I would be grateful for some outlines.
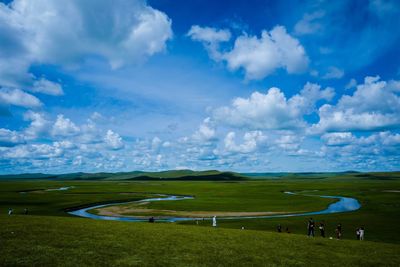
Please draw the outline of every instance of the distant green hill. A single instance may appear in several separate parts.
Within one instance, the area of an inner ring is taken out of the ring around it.
[[[62,180],[202,180],[209,181],[244,180],[249,178],[238,173],[230,172],[222,172],[215,170],[198,171],[186,170],[169,170],[171,171],[151,172],[136,171],[130,172],[106,173],[105,172],[95,173],[82,173],[56,174],[49,174],[35,173],[29,174],[7,175],[0,175],[0,179],[6,180],[23,179],[39,179]]]
[[[287,172],[267,173],[246,173],[226,172],[215,170],[196,171],[190,170],[167,170],[169,171],[151,172],[138,171],[109,173],[108,172],[90,173],[85,173],[81,172],[75,173],[57,174],[30,173],[11,175],[0,175],[0,179],[6,180],[23,179],[65,180],[179,180],[187,180],[191,181],[195,180],[214,181],[232,181],[252,179],[320,179],[334,178],[343,179],[361,178],[371,180],[383,180],[400,179],[400,172],[373,172],[365,173],[352,171],[342,172],[313,172],[291,173]]]

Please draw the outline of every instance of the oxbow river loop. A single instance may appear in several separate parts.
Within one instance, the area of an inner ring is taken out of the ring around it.
[[[358,200],[354,198],[340,196],[314,195],[296,193],[287,191],[285,194],[296,195],[303,195],[313,197],[336,199],[337,201],[331,204],[324,210],[299,213],[292,213],[271,215],[259,216],[243,216],[221,217],[219,219],[245,219],[268,218],[278,218],[302,216],[319,215],[336,213],[349,212],[358,210],[361,206]],[[99,215],[88,212],[89,210],[122,204],[146,202],[167,201],[177,201],[195,199],[191,196],[161,195],[157,195],[160,197],[144,199],[138,201],[115,203],[96,205],[68,212],[69,214],[82,217],[100,220],[112,220],[116,221],[139,222],[149,221],[147,218],[138,217],[116,216],[109,216]],[[163,218],[157,219],[157,221],[168,222],[189,221],[202,219],[204,218],[184,217],[169,217],[167,218]],[[208,217],[203,219],[209,219]]]

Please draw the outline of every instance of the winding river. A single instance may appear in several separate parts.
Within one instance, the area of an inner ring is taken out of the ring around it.
[[[258,216],[244,216],[222,217],[218,219],[249,219],[272,218],[278,218],[302,216],[318,215],[327,214],[347,212],[358,210],[361,206],[358,200],[354,198],[338,196],[314,195],[294,193],[292,192],[284,192],[285,194],[296,195],[302,195],[312,197],[316,197],[333,199],[337,199],[337,201],[329,205],[326,209],[318,211],[299,213],[293,213]],[[148,219],[135,217],[115,216],[106,216],[93,214],[88,212],[89,210],[122,204],[147,202],[166,201],[176,201],[194,199],[194,197],[190,196],[159,195],[158,195],[160,197],[144,199],[138,201],[115,203],[96,205],[68,212],[69,214],[82,217],[100,220],[129,221],[127,222],[141,222],[148,221]],[[168,222],[189,221],[203,219],[204,218],[183,217],[169,217],[167,218],[163,218],[157,219],[157,221]]]

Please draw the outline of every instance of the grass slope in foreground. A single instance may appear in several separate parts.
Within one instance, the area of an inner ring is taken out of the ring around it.
[[[228,229],[219,229],[171,224],[128,223],[105,221],[96,221],[77,218],[30,216],[0,216],[1,225],[0,232],[0,266],[159,266],[308,266],[312,265],[317,266],[400,266],[400,245],[379,243],[341,240],[341,241],[318,238],[314,239],[299,235]]]

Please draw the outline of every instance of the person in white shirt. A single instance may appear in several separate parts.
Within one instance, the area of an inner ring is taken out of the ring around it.
[[[217,227],[217,222],[216,217],[215,215],[212,219],[212,225],[213,227]]]
[[[364,240],[364,230],[365,232],[364,227],[361,227],[359,230],[359,240]]]

